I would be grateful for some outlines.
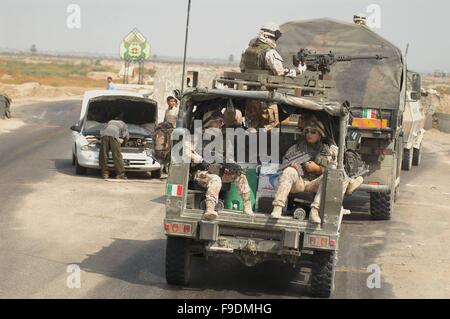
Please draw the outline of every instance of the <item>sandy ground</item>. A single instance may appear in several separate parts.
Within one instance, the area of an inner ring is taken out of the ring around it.
[[[376,261],[382,265],[382,271],[385,276],[386,281],[392,285],[394,294],[399,297],[414,298],[450,298],[450,251],[448,247],[450,240],[450,217],[449,213],[450,201],[449,175],[450,167],[450,134],[443,133],[434,129],[429,131],[425,134],[423,161],[420,167],[415,167],[409,172],[402,172],[402,181],[400,195],[396,204],[396,210],[395,217],[388,231],[384,233],[388,240],[388,244]]]

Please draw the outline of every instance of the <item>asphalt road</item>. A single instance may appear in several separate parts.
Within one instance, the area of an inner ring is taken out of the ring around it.
[[[80,100],[29,105],[20,107],[13,114],[25,120],[25,126],[0,136],[0,298],[259,298],[291,298],[308,297],[308,290],[297,269],[277,263],[265,263],[249,269],[231,256],[193,262],[192,285],[184,288],[172,287],[165,284],[164,271],[165,241],[162,229],[164,210],[164,181],[154,180],[142,175],[132,175],[128,182],[107,182],[100,179],[95,171],[86,176],[75,176],[71,161],[71,143],[69,127],[77,121],[81,104]],[[449,238],[449,217],[447,212],[450,202],[448,173],[450,166],[450,140],[447,135],[434,131],[427,134],[422,166],[402,175],[401,191],[393,221],[373,221],[369,219],[367,195],[358,193],[345,203],[354,212],[344,220],[336,275],[336,298],[450,297],[449,272],[450,255],[445,243]],[[381,270],[381,287],[370,289],[367,284],[369,265],[377,265]],[[75,267],[80,267],[80,288],[70,288],[74,273]],[[436,163],[441,163],[441,170],[436,170]]]

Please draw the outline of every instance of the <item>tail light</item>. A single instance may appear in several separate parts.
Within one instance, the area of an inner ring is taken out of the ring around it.
[[[165,223],[164,227],[166,234],[191,234],[192,232],[192,225],[188,223]]]
[[[306,240],[304,244],[305,247],[318,248],[335,248],[336,242],[334,239],[332,240],[327,236],[306,235]]]

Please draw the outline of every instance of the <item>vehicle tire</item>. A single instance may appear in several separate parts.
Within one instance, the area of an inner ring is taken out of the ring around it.
[[[370,193],[370,213],[372,218],[378,220],[390,220],[393,213],[394,207],[394,203],[395,191],[390,193],[375,193],[377,192]]]
[[[334,251],[314,251],[312,260],[311,287],[311,294],[316,297],[325,298],[329,298],[334,288],[334,280],[335,266],[336,260]]]
[[[421,151],[422,145],[420,145],[419,148],[414,148],[413,151],[413,156],[412,165],[417,166],[419,166],[421,162],[422,152]]]
[[[151,171],[151,177],[154,178],[161,178],[162,170],[163,169],[159,169],[157,170]]]
[[[83,167],[79,165],[77,160],[75,157],[75,171],[76,175],[85,175],[87,172],[87,168]]]
[[[72,166],[75,166],[75,163],[76,159],[75,154],[72,154]]]
[[[189,284],[190,274],[190,263],[191,259],[190,250],[190,239],[186,238],[169,236],[166,243],[166,257],[165,262],[166,282],[171,285],[178,285],[183,286]]]
[[[402,162],[402,170],[408,171],[411,170],[413,162],[413,148],[409,149],[404,149],[403,157]]]

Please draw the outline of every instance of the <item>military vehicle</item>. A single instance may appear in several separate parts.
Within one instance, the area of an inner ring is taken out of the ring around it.
[[[416,163],[420,162],[421,129],[421,118],[417,113],[417,107],[413,106],[420,97],[420,78],[416,73],[408,72],[405,59],[400,49],[364,25],[339,22],[328,19],[311,20],[287,23],[281,26],[282,36],[277,42],[277,48],[288,66],[294,56],[303,48],[320,53],[332,52],[343,55],[355,55],[380,54],[387,57],[382,63],[370,59],[337,63],[331,68],[329,74],[336,82],[335,88],[327,88],[328,99],[339,102],[350,101],[351,119],[348,130],[347,147],[356,150],[370,167],[370,173],[364,177],[364,183],[358,190],[370,192],[370,213],[374,219],[390,219],[394,209],[394,201],[399,190],[403,154],[409,163],[412,148],[416,149]],[[408,78],[411,82],[411,92],[407,88]]]
[[[255,216],[249,216],[243,213],[239,198],[233,197],[233,185],[223,184],[216,209],[221,212],[215,221],[202,220],[206,189],[201,187],[193,180],[191,163],[175,160],[173,147],[171,167],[167,182],[166,214],[164,222],[165,233],[167,237],[166,256],[166,279],[169,284],[186,285],[189,280],[191,256],[207,257],[218,254],[233,254],[247,266],[253,266],[264,261],[274,259],[297,266],[308,265],[311,269],[311,291],[316,296],[329,297],[333,289],[336,257],[342,218],[343,182],[346,177],[344,166],[344,157],[349,119],[349,104],[345,101],[337,102],[328,98],[327,89],[335,87],[335,83],[328,75],[328,70],[337,62],[355,59],[373,59],[382,64],[382,55],[350,56],[338,56],[331,53],[325,57],[310,55],[307,63],[314,62],[314,57],[320,62],[310,65],[313,69],[298,77],[272,76],[266,71],[246,69],[244,73],[225,72],[221,78],[215,80],[211,89],[205,88],[188,89],[181,97],[180,116],[174,135],[195,135],[195,120],[200,120],[206,112],[214,110],[239,109],[245,118],[245,105],[248,100],[258,100],[267,104],[277,103],[280,116],[279,137],[264,140],[271,152],[279,152],[277,158],[281,158],[288,148],[295,143],[300,134],[297,124],[298,117],[314,115],[324,123],[327,137],[339,148],[337,167],[330,167],[325,171],[320,208],[321,225],[307,221],[313,194],[303,193],[289,195],[287,208],[280,219],[270,218],[279,164],[263,162],[259,156],[257,161],[239,161],[239,158],[250,159],[252,151],[251,138],[245,139],[245,156],[241,157],[235,151],[231,160],[240,164],[245,171],[253,192]],[[261,136],[255,144],[261,146]]]
[[[422,143],[425,132],[424,126],[425,124],[425,116],[421,101],[421,78],[419,73],[408,70],[407,77],[406,102],[403,117],[403,132],[404,146],[402,164],[402,169],[407,171],[411,170],[412,166],[420,166],[422,149]]]

